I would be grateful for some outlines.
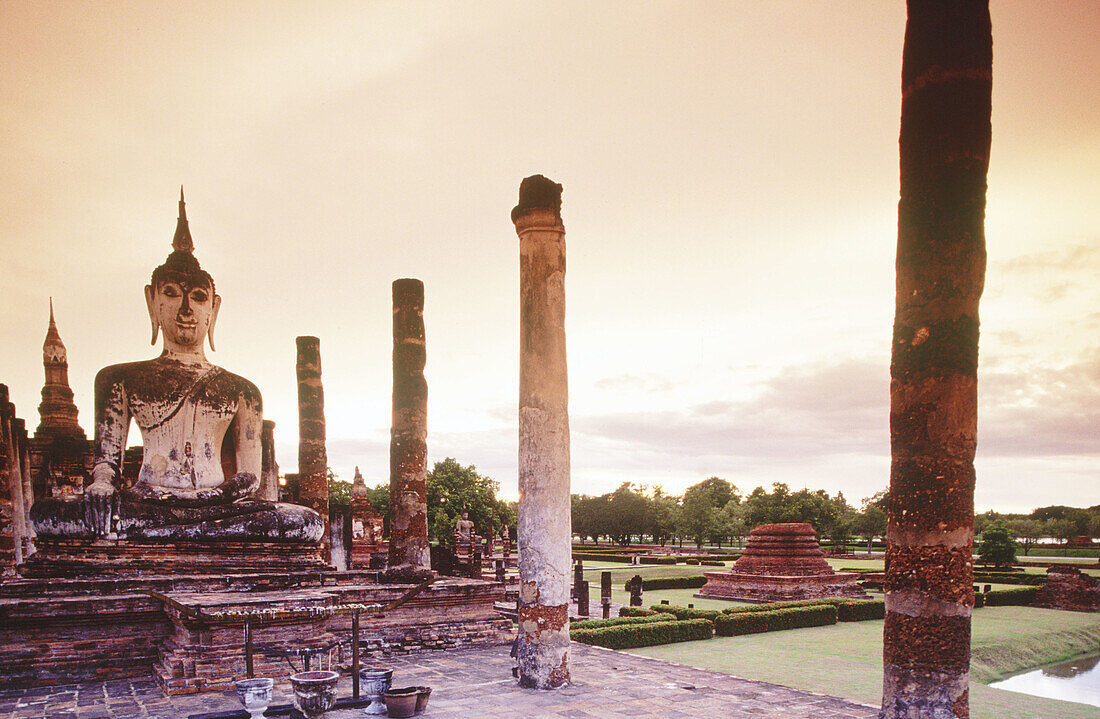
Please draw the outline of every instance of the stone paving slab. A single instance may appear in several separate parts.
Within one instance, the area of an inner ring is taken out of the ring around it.
[[[394,686],[427,685],[434,689],[423,719],[499,717],[562,719],[617,719],[737,718],[766,719],[870,719],[877,716],[877,707],[648,658],[574,643],[571,652],[574,683],[555,691],[520,690],[512,676],[508,645],[405,655],[384,661],[394,669]],[[240,709],[233,692],[169,697],[150,679],[0,691],[0,719],[185,719],[189,714]],[[365,716],[360,708],[326,713],[325,719],[359,719]],[[275,703],[288,703],[291,695],[288,681],[277,679]],[[339,696],[351,696],[350,677],[341,678]]]

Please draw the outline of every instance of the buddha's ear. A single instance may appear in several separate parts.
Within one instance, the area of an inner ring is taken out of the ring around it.
[[[154,308],[154,289],[152,285],[146,285],[144,289],[145,296],[152,329],[151,344],[155,345],[158,339],[160,326]]]
[[[214,332],[221,303],[221,296],[214,294],[212,302],[212,310],[208,333],[208,338],[211,350],[216,352],[214,341]]]

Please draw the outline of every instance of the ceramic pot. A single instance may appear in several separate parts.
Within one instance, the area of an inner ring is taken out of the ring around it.
[[[422,713],[426,707],[432,690],[431,687],[424,686],[420,686],[416,688],[418,689],[415,711],[416,715]]]
[[[336,685],[340,675],[334,671],[310,671],[294,674],[289,677],[295,696],[295,706],[307,717],[311,719],[318,717],[334,705],[336,698]]]
[[[241,702],[250,715],[251,719],[258,719],[263,717],[264,712],[270,704],[272,699],[274,679],[270,678],[253,678],[235,682],[236,691]]]
[[[385,703],[387,708],[389,717],[403,718],[412,717],[416,712],[417,699],[419,692],[417,687],[407,687],[405,688],[393,689],[387,690],[384,694]]]
[[[375,715],[385,714],[387,710],[382,695],[390,688],[392,681],[392,670],[388,670],[381,667],[365,667],[360,670],[360,677],[361,695],[372,698],[371,704],[364,708],[364,714]]]

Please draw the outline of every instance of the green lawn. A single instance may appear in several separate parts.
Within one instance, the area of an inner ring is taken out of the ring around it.
[[[803,629],[692,642],[630,650],[633,653],[846,698],[875,705],[881,702],[882,620]],[[1100,647],[1100,615],[1016,607],[990,607],[974,611],[972,653],[971,716],[975,719],[1030,719],[1036,717],[1058,717],[1066,719],[1100,718],[1100,709],[1079,704],[1044,699],[990,688],[978,680],[989,680],[1007,670],[1016,671],[1062,659],[1062,653],[1074,654],[1073,647]]]

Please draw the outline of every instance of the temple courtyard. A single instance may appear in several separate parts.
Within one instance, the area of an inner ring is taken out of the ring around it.
[[[394,657],[385,663],[394,670],[394,686],[427,685],[434,690],[423,718],[501,717],[546,718],[626,717],[645,718],[729,717],[803,719],[848,719],[877,716],[878,707],[653,659],[574,643],[571,647],[574,682],[560,689],[540,692],[521,689],[511,677],[512,660],[507,645]],[[183,719],[195,714],[239,710],[240,705],[234,692],[167,697],[151,679],[86,684],[0,692],[0,719]],[[364,716],[361,708],[326,712],[331,719],[347,719]],[[290,702],[289,682],[277,680],[275,703]],[[350,678],[342,677],[339,696],[350,696]]]

